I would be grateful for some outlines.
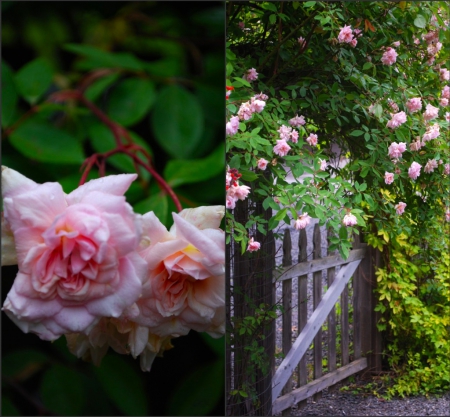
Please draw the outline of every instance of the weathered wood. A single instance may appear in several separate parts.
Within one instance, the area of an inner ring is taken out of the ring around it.
[[[348,286],[346,285],[341,294],[341,366],[349,364],[349,328],[348,305]]]
[[[292,280],[284,280],[282,283],[282,304],[283,308],[282,323],[282,351],[284,355],[287,355],[292,345]],[[290,231],[289,229],[285,229],[283,240],[283,266],[287,267],[292,265],[292,245]],[[286,394],[292,391],[292,375],[283,390],[283,394]],[[283,411],[283,415],[290,415],[291,413],[290,407]]]
[[[328,356],[327,358],[328,372],[332,372],[336,370],[336,309],[334,305],[328,317]],[[333,267],[327,270],[327,283],[328,289],[334,281],[335,277],[335,268]],[[329,249],[330,243],[329,239],[330,237],[330,230],[328,233],[328,247]],[[333,255],[333,254],[328,248],[328,256]]]
[[[290,351],[276,371],[272,381],[272,399],[277,398],[289,378],[300,360],[305,353],[318,331],[339,297],[351,277],[359,264],[361,260],[356,260],[341,268],[335,280],[322,299],[299,336],[294,343]]]
[[[298,336],[300,334],[306,325],[308,317],[308,299],[307,274],[302,276],[298,277]],[[299,248],[298,263],[307,261],[307,240],[306,229],[301,229],[299,236]],[[297,367],[298,379],[298,388],[307,384],[307,358],[304,354]],[[297,408],[304,408],[307,404],[306,400],[297,403]]]
[[[284,268],[274,271],[274,281],[278,282],[287,279],[291,279],[295,277],[312,273],[329,268],[343,265],[363,258],[365,253],[365,244],[362,248],[350,251],[349,256],[345,261],[340,255],[328,256],[324,258],[310,261],[303,261],[291,267]]]
[[[361,284],[362,276],[361,267],[362,261],[359,266],[355,272],[353,279],[353,336],[354,358],[358,360],[361,356],[361,305],[364,301],[361,292]],[[360,247],[360,238],[358,234],[354,234],[353,249],[356,249]]]
[[[319,379],[322,375],[322,327],[321,325],[314,339],[313,363],[314,365],[314,379]],[[318,271],[313,274],[313,308],[316,309],[322,298],[322,271]],[[321,239],[320,226],[316,223],[314,227],[313,238],[313,256],[315,260],[322,258],[321,253]],[[314,394],[314,402],[321,398],[321,392]]]
[[[381,313],[379,311],[375,312],[374,310],[376,306],[377,302],[377,297],[374,291],[375,287],[377,286],[377,282],[375,273],[376,269],[382,267],[382,262],[381,253],[379,250],[373,249],[375,252],[375,256],[374,263],[372,268],[371,281],[372,303],[372,313],[373,317],[372,322],[372,361],[371,365],[372,371],[377,374],[382,371],[382,365],[381,361],[382,357],[382,341],[381,332],[377,329],[377,324],[381,317]]]
[[[305,386],[294,390],[288,394],[278,398],[274,401],[272,410],[273,414],[279,413],[283,410],[294,405],[298,402],[306,399],[310,397],[314,394],[346,378],[355,373],[359,372],[367,367],[367,358],[361,358],[354,361],[349,364],[338,369],[333,372],[327,374],[318,379],[313,381]]]

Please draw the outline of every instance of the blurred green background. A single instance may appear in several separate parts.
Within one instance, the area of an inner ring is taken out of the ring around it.
[[[2,1],[2,164],[17,170],[37,182],[58,181],[68,193],[77,187],[81,177],[80,168],[84,159],[96,152],[105,152],[115,147],[112,133],[85,107],[74,101],[59,103],[46,101],[51,93],[86,85],[85,95],[112,119],[127,128],[134,141],[150,151],[156,169],[175,190],[184,208],[206,205],[224,204],[224,135],[225,127],[224,2],[8,2]],[[141,373],[138,360],[109,351],[99,369],[68,353],[64,337],[53,343],[41,341],[36,335],[23,333],[2,313],[2,415],[224,415],[224,338],[216,339],[194,332],[173,341],[174,348],[164,353],[164,358],[157,358],[150,373]],[[152,210],[170,228],[174,205],[148,173],[142,171],[126,195],[136,212],[144,213]],[[106,175],[135,171],[133,165],[125,155],[117,155],[107,160]],[[6,296],[17,272],[17,266],[2,267],[2,301]],[[88,178],[99,177],[95,167]]]

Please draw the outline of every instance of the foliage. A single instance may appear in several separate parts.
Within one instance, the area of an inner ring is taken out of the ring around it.
[[[153,211],[166,226],[170,227],[178,198],[183,208],[223,204],[222,177],[224,166],[222,135],[224,125],[220,110],[223,106],[223,28],[224,10],[220,3],[182,3],[167,5],[155,2],[77,3],[30,3],[2,2],[2,164],[14,169],[39,183],[59,181],[67,194],[85,181],[103,175],[139,172],[139,177],[126,194],[127,200],[139,214]],[[156,361],[150,374],[141,375],[136,361],[110,353],[100,368],[82,362],[68,353],[63,338],[50,346],[29,335],[24,340],[19,329],[4,319],[4,332],[9,336],[3,347],[3,414],[120,415],[194,415],[223,414],[224,339],[214,340],[206,335],[192,334],[174,344],[175,348]],[[2,294],[7,294],[17,269],[8,266],[2,270]],[[210,400],[200,404],[200,391],[207,386]],[[194,376],[197,386],[186,392],[186,384],[191,386]],[[146,162],[152,170],[146,170],[136,158]],[[23,401],[20,391],[29,393],[28,401]]]
[[[282,219],[288,223],[306,212],[334,230],[333,247],[346,259],[351,243],[348,228],[342,225],[345,211],[354,214],[368,244],[382,251],[385,266],[378,270],[378,308],[383,314],[378,327],[384,331],[387,363],[396,373],[389,395],[427,393],[448,389],[449,347],[448,318],[450,314],[448,253],[449,185],[449,156],[448,102],[444,88],[448,81],[445,65],[449,50],[448,5],[443,2],[269,2],[227,3],[227,84],[234,87],[227,104],[227,122],[242,111],[242,105],[260,92],[268,96],[263,111],[254,111],[250,118],[239,117],[239,126],[236,132],[231,129],[227,137],[227,163],[242,173],[242,179],[251,184],[265,206],[277,212],[268,224],[258,223],[258,229],[273,230]],[[284,156],[276,154],[274,147],[281,134],[280,128],[297,114],[304,116],[305,124],[298,127],[298,142],[287,139],[291,150]],[[239,242],[244,253],[249,238],[248,225],[237,224],[231,210],[226,217],[230,239]],[[421,109],[415,113],[408,105],[411,98],[421,98]],[[269,162],[264,173],[257,165],[259,157]],[[318,145],[313,147],[306,137],[317,133]],[[404,145],[402,152],[393,153],[394,143]],[[300,181],[288,183],[286,170]],[[422,165],[420,175],[414,174],[414,163]],[[346,40],[342,33],[346,26],[352,36]],[[321,163],[325,158],[329,166],[321,171]],[[394,50],[397,55],[395,61],[387,57]],[[252,67],[258,75],[248,72]]]

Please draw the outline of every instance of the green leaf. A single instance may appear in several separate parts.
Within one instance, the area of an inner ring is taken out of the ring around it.
[[[228,164],[230,168],[240,169],[240,156],[238,155],[234,155],[230,160]]]
[[[374,65],[370,62],[366,62],[363,66],[363,68],[361,69],[366,70],[372,67]]]
[[[60,415],[74,415],[72,416],[82,415],[82,413],[87,395],[83,381],[82,375],[78,372],[70,368],[58,364],[54,364],[44,373],[40,388],[40,395],[45,406],[51,411]]]
[[[241,170],[240,172],[242,175],[242,180],[251,182],[252,181],[256,180],[258,177],[258,176],[255,172],[246,170]]]
[[[133,125],[140,121],[149,110],[154,102],[156,97],[154,85],[151,81],[141,78],[128,78],[119,83],[112,91],[108,107],[108,113],[111,118],[123,126],[128,126]]]
[[[225,167],[224,152],[225,154],[225,145],[221,144],[208,156],[202,159],[188,160],[170,160],[166,166],[164,172],[164,177],[171,187],[174,188],[184,184],[204,181],[217,175],[224,171]]]
[[[146,416],[148,412],[148,406],[147,401],[148,395],[144,390],[144,386],[141,380],[140,374],[135,371],[126,360],[117,355],[106,355],[100,367],[93,369],[98,378],[104,390],[112,401],[125,415],[136,416]],[[62,378],[60,381],[66,380]]]
[[[196,97],[191,93],[185,89],[177,85],[173,85],[164,88],[159,95],[153,111],[151,120],[156,140],[165,151],[170,155],[179,159],[187,159],[200,144],[204,127],[204,115],[201,107]]]
[[[1,110],[1,123],[3,127],[7,127],[13,122],[13,118],[15,113],[18,100],[18,96],[15,85],[14,76],[12,69],[6,63],[2,61],[2,66],[1,83],[2,87],[1,102],[2,103]]]
[[[135,71],[142,71],[144,67],[143,63],[133,55],[129,53],[112,53],[87,45],[69,44],[65,44],[63,49],[91,59],[91,64],[98,67],[115,68],[120,68]]]
[[[426,24],[426,20],[424,16],[418,14],[414,21],[414,25],[419,28],[425,28]]]
[[[269,16],[269,20],[271,24],[275,24],[277,19],[277,15],[276,14],[272,14]]]
[[[353,136],[360,136],[364,134],[364,131],[360,130],[355,130],[351,132],[350,135]]]
[[[169,406],[166,415],[175,416],[200,416],[209,415],[221,398],[224,390],[224,368],[221,360],[216,362],[203,365],[197,369],[182,381],[176,388],[169,402]]]
[[[316,3],[316,1],[308,1],[303,4],[304,6],[305,7],[309,8],[314,6]]]
[[[86,90],[84,95],[88,100],[93,101],[100,97],[101,94],[119,78],[119,73],[114,73],[103,77],[97,80],[90,85]]]
[[[287,212],[287,208],[284,208],[282,209],[274,216],[275,220],[280,221],[286,216]]]
[[[42,121],[38,121],[34,119],[29,119],[17,128],[10,136],[10,142],[17,150],[27,157],[33,160],[44,162],[63,164],[79,164],[83,162],[84,156],[81,145],[77,139],[68,133]]]
[[[39,351],[31,349],[23,349],[10,353],[2,358],[2,375],[8,377],[13,378],[17,380],[21,380],[21,376],[27,376],[39,370],[48,360],[48,356]]]
[[[53,75],[53,70],[47,61],[42,58],[38,58],[24,65],[16,74],[15,79],[16,87],[23,98],[32,105],[36,103],[39,99],[48,89],[52,83]]]
[[[140,214],[144,214],[153,211],[158,219],[164,224],[166,224],[168,217],[168,198],[166,194],[160,192],[149,197],[139,202],[134,205],[134,211]]]

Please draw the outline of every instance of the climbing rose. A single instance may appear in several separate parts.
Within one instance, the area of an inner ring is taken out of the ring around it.
[[[147,327],[151,333],[160,337],[185,335],[192,329],[199,332],[207,332],[214,337],[219,337],[224,334],[225,316],[225,236],[219,226],[224,214],[224,206],[213,206],[182,210],[179,214],[173,213],[174,223],[169,232],[152,211],[143,215],[143,238],[139,247],[139,254],[147,262],[147,273],[142,289],[142,295],[136,303],[140,313],[131,319],[139,325]]]
[[[2,308],[22,331],[36,333],[42,340],[55,340],[63,334],[72,332],[87,333],[97,324],[101,317],[119,317],[125,309],[134,303],[140,295],[145,274],[145,263],[136,252],[142,233],[139,217],[135,214],[123,195],[137,175],[133,174],[113,175],[89,181],[69,194],[64,193],[59,183],[38,184],[15,171],[2,166],[2,188],[5,219],[14,235],[19,271]]]
[[[394,179],[394,175],[393,173],[385,172],[385,183],[389,185],[389,184],[393,183]]]
[[[319,158],[320,164],[320,170],[325,171],[328,164],[327,164],[326,160],[323,160]]]
[[[446,175],[450,175],[450,163],[448,163],[444,165],[444,174]]]
[[[274,146],[273,151],[276,154],[282,157],[282,156],[286,156],[291,148],[286,142],[286,140],[282,139],[281,140],[277,140],[277,145]]]
[[[422,139],[424,143],[425,142],[426,142],[436,138],[440,135],[440,126],[436,123],[428,127]]]
[[[304,48],[306,45],[305,39],[303,37],[299,37],[297,40],[300,46],[300,48]]]
[[[266,104],[265,101],[259,100],[252,97],[250,104],[252,112],[255,113],[255,112],[260,113],[262,112]]]
[[[443,89],[441,93],[441,96],[444,98],[450,99],[450,88],[447,84]]]
[[[387,47],[381,59],[382,63],[386,65],[391,65],[396,62],[397,53],[394,48],[388,47]]]
[[[406,205],[404,202],[400,202],[396,205],[395,206],[396,212],[398,215],[402,215],[404,212]]]
[[[343,28],[342,27],[338,36],[338,41],[341,43],[346,42],[344,43],[349,43],[352,41],[353,37],[351,26],[349,26],[345,25]]]
[[[395,47],[399,47],[400,45],[400,41],[396,41],[391,44]]]
[[[294,228],[297,230],[305,229],[308,224],[310,223],[311,219],[311,218],[306,212],[302,214],[298,216],[298,217],[294,222]]]
[[[417,112],[417,111],[421,110],[422,106],[421,98],[419,97],[415,98],[413,98],[409,99],[406,103],[406,105],[408,109],[411,113]]]
[[[436,160],[434,159],[429,159],[424,168],[424,172],[426,173],[430,173],[434,171],[435,167],[436,169],[438,165]]]
[[[388,150],[388,154],[391,159],[396,159],[401,157],[403,152],[406,150],[406,143],[403,143],[403,142],[396,144],[398,143],[394,142],[389,146]]]
[[[448,81],[450,78],[450,71],[445,68],[441,68],[440,71],[440,77],[441,81]]]
[[[448,106],[449,100],[446,98],[441,98],[439,103],[440,103],[441,106],[444,107]]]
[[[306,123],[304,117],[304,116],[300,115],[302,116],[295,115],[297,116],[289,120],[289,124],[294,127],[298,127],[305,124]]]
[[[290,134],[290,139],[293,143],[297,143],[298,141],[299,135],[298,130],[297,132],[294,128]]]
[[[313,134],[311,133],[306,140],[311,146],[317,146],[318,140],[318,136],[315,134]]]
[[[432,104],[427,104],[426,109],[426,110],[423,114],[424,119],[428,121],[429,120],[431,120],[439,116],[438,115],[439,110],[438,108],[431,105]]]
[[[350,43],[350,45],[354,48],[355,48],[357,44],[357,40],[355,37]]]
[[[414,180],[417,179],[420,174],[420,171],[422,166],[416,162],[413,162],[410,167],[408,171],[408,174],[410,178]]]
[[[396,128],[402,124],[406,122],[407,118],[405,113],[406,112],[402,111],[401,112],[393,114],[391,120],[389,121],[388,122],[386,126],[393,129]]]
[[[445,114],[445,118],[447,122],[450,122],[450,112],[446,112]]]
[[[258,78],[258,74],[254,68],[248,69],[246,73],[242,78],[249,82],[251,82],[257,79]]]
[[[246,103],[242,103],[238,111],[238,116],[240,120],[249,120],[254,112],[254,108],[253,110],[250,102],[244,102]]]
[[[263,158],[260,158],[257,163],[258,168],[262,170],[265,170],[267,166],[268,162],[268,161]]]
[[[292,127],[291,127],[283,125],[277,131],[280,135],[280,139],[284,140],[286,141],[290,139],[290,135],[292,130]]]
[[[448,222],[450,222],[450,209],[447,209],[446,213],[445,211],[445,220]]]
[[[418,136],[417,140],[413,141],[410,145],[410,150],[413,151],[417,151],[421,149],[425,144],[422,142],[421,141],[419,137]]]
[[[247,251],[251,252],[258,251],[260,248],[260,243],[256,241],[255,242],[253,236],[249,241],[248,248],[247,246]]]
[[[353,226],[357,224],[357,220],[355,216],[353,214],[349,213],[345,215],[343,220],[343,224],[348,227],[349,226]]]
[[[230,121],[226,123],[226,134],[230,136],[231,136],[237,133],[239,126],[239,118],[238,116],[234,116],[230,118]]]

